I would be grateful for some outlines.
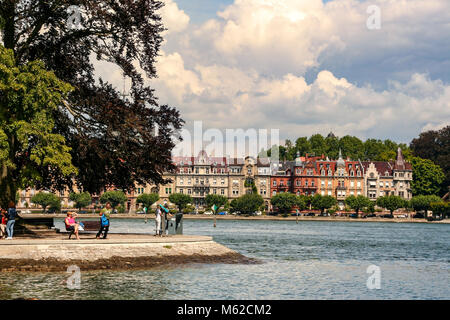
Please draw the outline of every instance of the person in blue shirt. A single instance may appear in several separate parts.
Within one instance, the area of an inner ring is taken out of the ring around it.
[[[9,240],[12,240],[13,238],[14,227],[16,216],[17,218],[17,213],[14,202],[10,201],[8,206],[7,215],[8,220],[7,223],[6,228],[7,236],[9,236],[5,239]]]

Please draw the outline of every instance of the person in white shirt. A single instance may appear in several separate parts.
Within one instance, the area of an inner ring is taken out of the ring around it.
[[[155,217],[156,229],[155,236],[162,236],[161,229],[161,210],[158,205],[155,212]]]

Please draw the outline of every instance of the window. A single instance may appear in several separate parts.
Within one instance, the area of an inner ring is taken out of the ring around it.
[[[277,186],[277,183],[275,179],[273,182],[273,186]]]
[[[322,197],[323,196],[325,195],[325,191],[322,190],[321,193]]]
[[[350,187],[354,187],[354,181],[351,181],[350,183]]]
[[[199,168],[195,168],[195,173],[198,174],[199,172]]]
[[[308,187],[308,180],[305,180],[305,186]]]
[[[332,181],[330,180],[328,180],[328,187],[331,187],[332,185]]]
[[[213,189],[213,194],[217,194],[217,189]]]
[[[225,189],[221,189],[221,195],[224,195],[225,193]]]
[[[190,183],[191,185],[192,181],[189,177],[188,182],[189,185]]]
[[[276,195],[276,191],[274,190],[272,194],[274,197]]]
[[[192,190],[191,189],[187,189],[187,193],[190,194],[192,194]]]
[[[361,183],[359,180],[357,183],[357,187],[360,188],[361,187]]]
[[[221,185],[224,185],[225,184],[225,180],[223,179],[221,179]]]
[[[183,194],[183,189],[181,188],[179,189],[181,194]]]
[[[328,196],[331,196],[331,191],[329,190],[328,192]]]
[[[321,180],[321,187],[324,187],[325,185],[325,180]]]

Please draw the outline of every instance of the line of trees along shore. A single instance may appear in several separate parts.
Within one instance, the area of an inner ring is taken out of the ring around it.
[[[397,196],[392,195],[380,197],[375,202],[362,195],[356,196],[352,195],[346,198],[344,210],[340,210],[335,197],[317,194],[313,196],[300,195],[284,192],[274,195],[271,199],[271,204],[276,212],[286,216],[296,211],[319,210],[321,215],[332,215],[339,211],[349,213],[353,212],[358,216],[372,214],[383,209],[389,211],[391,216],[397,209],[403,209],[409,212],[414,211],[419,217],[426,217],[428,211],[432,211],[433,217],[442,219],[450,216],[450,204],[442,201],[440,197],[433,195],[421,195],[412,197],[409,201]],[[243,215],[251,215],[258,211],[267,213],[263,196],[252,192],[230,201],[225,196],[209,194],[204,198],[207,205],[215,215],[220,209]],[[61,199],[52,193],[41,192],[32,197],[32,202],[41,206],[44,213],[48,207],[49,212],[61,211]],[[196,211],[191,195],[175,193],[169,196],[169,202],[176,206],[176,209],[171,209],[172,213],[180,212],[189,213]],[[109,201],[118,213],[124,213],[127,196],[121,191],[107,191],[99,198],[102,205]],[[82,193],[70,193],[69,199],[74,202],[73,207],[79,210],[92,205],[92,199],[88,192]],[[160,199],[157,193],[147,194],[143,193],[137,197],[137,202],[147,209],[151,214],[151,207]]]

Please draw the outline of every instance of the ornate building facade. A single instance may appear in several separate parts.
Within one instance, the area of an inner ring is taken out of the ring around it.
[[[212,157],[202,150],[196,157],[172,157],[176,168],[174,172],[164,174],[165,180],[170,178],[171,182],[165,185],[136,185],[135,189],[127,194],[128,200],[125,207],[125,211],[132,212],[138,210],[139,206],[136,202],[138,195],[145,193],[158,193],[160,197],[160,202],[167,200],[171,194],[178,193],[189,194],[193,199],[193,205],[198,208],[206,208],[205,197],[209,194],[215,194],[224,196],[231,200],[246,194],[255,192],[263,197],[266,210],[270,210],[270,197],[282,192],[289,192],[299,195],[313,195],[317,194],[332,196],[336,198],[340,207],[344,207],[345,198],[351,195],[363,195],[374,201],[380,196],[389,195],[396,195],[409,200],[412,196],[411,190],[412,172],[411,164],[406,162],[400,149],[398,149],[395,161],[386,162],[374,161],[364,161],[344,159],[341,151],[337,160],[331,160],[323,156],[312,156],[307,154],[303,157],[297,155],[295,161],[284,161],[272,163],[267,159],[248,157],[244,158]],[[26,204],[30,205],[32,196],[39,191],[32,189],[19,191],[19,200],[18,207],[25,208]],[[62,207],[70,207],[74,204],[69,200],[69,191],[57,195],[61,197]],[[93,202],[98,204],[98,195],[93,195]]]

